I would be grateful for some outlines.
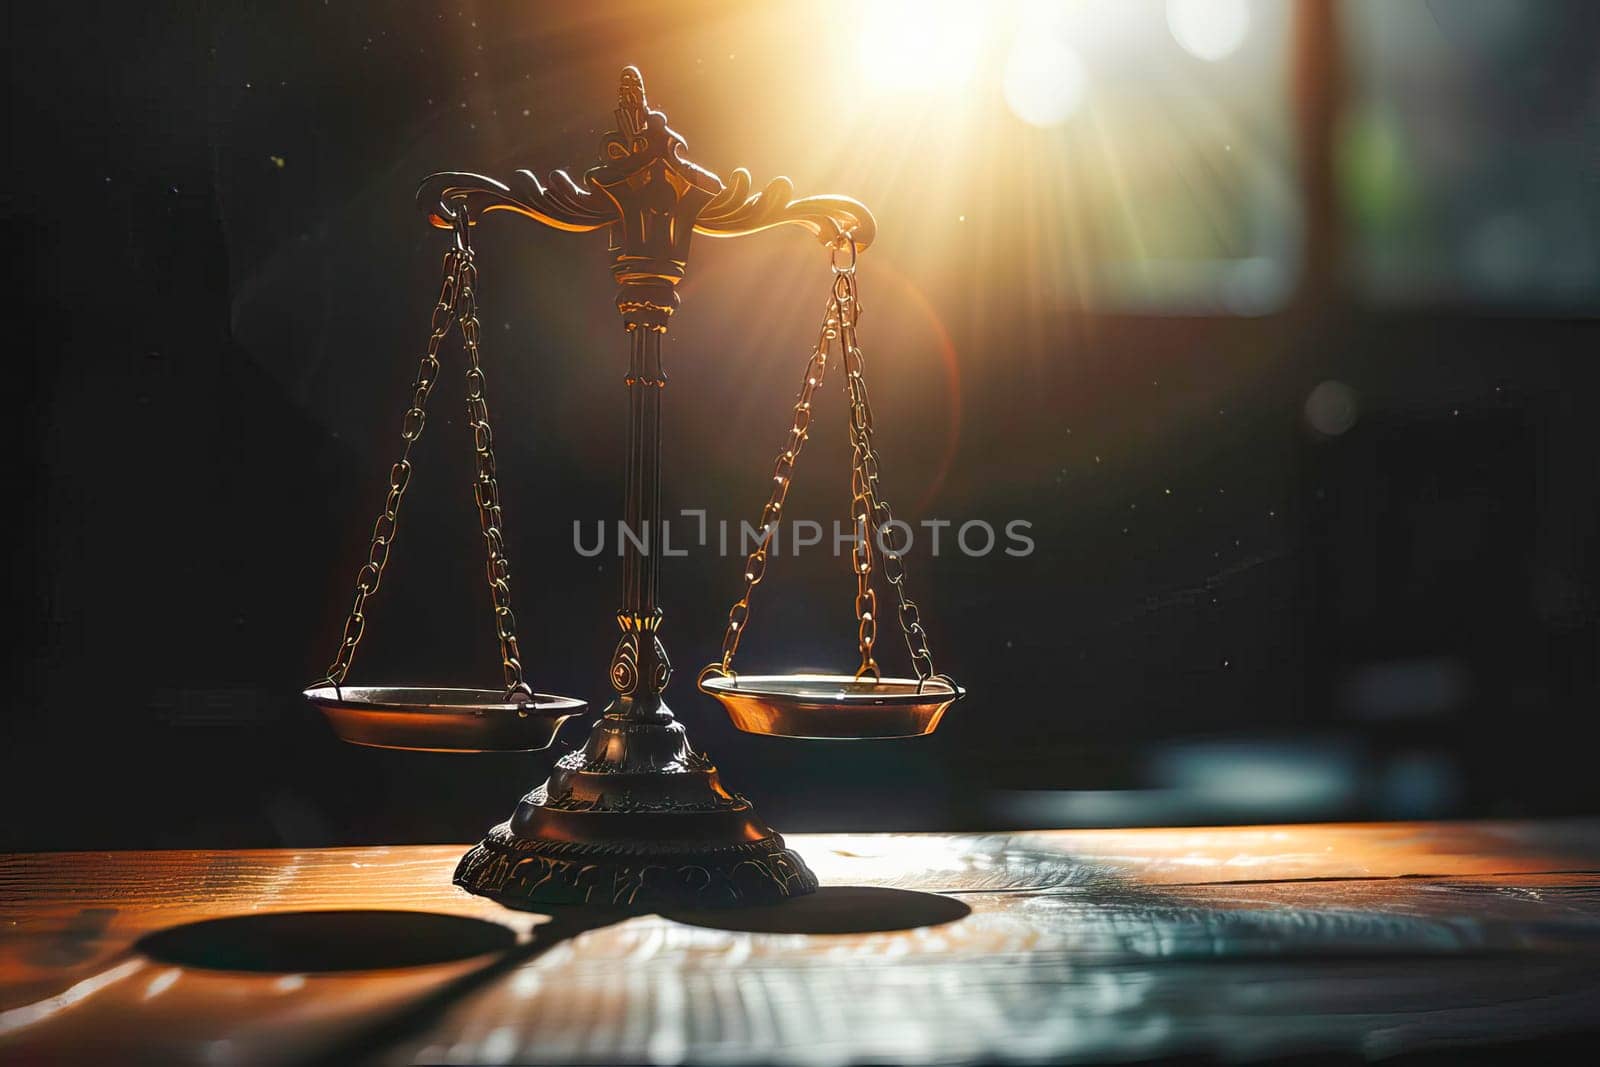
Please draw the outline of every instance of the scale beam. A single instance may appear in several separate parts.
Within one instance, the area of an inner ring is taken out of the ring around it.
[[[420,184],[415,202],[435,228],[451,229],[456,210],[464,206],[473,221],[492,211],[517,213],[559,230],[582,233],[623,223],[629,208],[613,191],[620,177],[645,174],[657,162],[684,185],[713,193],[689,219],[693,232],[716,238],[737,237],[788,224],[805,228],[827,245],[852,238],[860,252],[876,240],[876,222],[867,206],[852,198],[832,195],[795,198],[792,180],[776,176],[762,191],[753,193],[753,177],[746,168],[736,168],[728,182],[684,158],[685,140],[667,125],[664,113],[649,109],[640,73],[629,66],[623,70],[617,113],[618,129],[608,134],[601,149],[606,158],[575,180],[564,169],[551,172],[546,185],[532,170],[517,170],[507,183],[473,173],[443,172],[431,175]]]
[[[531,170],[517,170],[507,184],[486,176],[465,172],[442,172],[429,176],[418,189],[417,204],[435,228],[451,229],[450,204],[464,204],[474,221],[490,211],[513,212],[567,232],[589,232],[617,222],[615,207],[561,170],[550,173],[547,186]],[[694,233],[721,239],[742,236],[787,224],[802,226],[827,245],[853,235],[859,252],[869,246],[876,237],[876,222],[866,205],[845,196],[794,197],[794,184],[788,177],[775,177],[761,192],[751,193],[754,177],[743,167],[736,169],[721,191],[693,222]]]

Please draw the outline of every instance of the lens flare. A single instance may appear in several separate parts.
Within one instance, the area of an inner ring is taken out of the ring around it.
[[[960,89],[971,79],[981,55],[985,36],[981,5],[924,0],[920,3],[897,0],[875,0],[862,10],[858,41],[860,69],[865,81],[883,90],[951,91]]]

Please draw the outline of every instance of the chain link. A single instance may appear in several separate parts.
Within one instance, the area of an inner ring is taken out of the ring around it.
[[[864,355],[857,342],[856,325],[861,311],[856,280],[856,251],[851,241],[849,262],[842,267],[835,262],[834,302],[838,311],[840,342],[844,356],[845,384],[850,401],[850,434],[852,446],[852,473],[851,478],[853,519],[863,527],[854,557],[858,586],[856,601],[861,662],[855,677],[880,676],[872,650],[876,634],[876,598],[869,585],[873,560],[871,542],[877,539],[882,551],[881,572],[896,595],[898,622],[919,683],[925,683],[936,674],[926,634],[917,605],[905,591],[904,547],[897,547],[895,518],[879,489],[879,458],[873,444],[873,417],[864,374]]]
[[[720,662],[711,665],[701,675],[713,670],[727,675],[748,622],[751,595],[764,576],[771,542],[777,530],[783,505],[792,479],[794,466],[807,439],[812,416],[812,396],[825,377],[829,348],[839,335],[839,323],[831,299],[817,341],[812,350],[795,404],[791,427],[774,463],[772,489],[760,517],[760,541],[746,559],[744,573],[745,587],[740,597],[730,609],[722,643]]]
[[[853,262],[849,267],[835,269],[832,298],[840,323],[846,375],[846,392],[850,399],[850,430],[852,453],[850,516],[855,537],[851,553],[852,569],[856,579],[854,609],[857,620],[860,664],[854,676],[858,679],[870,674],[875,680],[882,676],[874,655],[877,631],[877,597],[871,583],[874,562],[873,539],[871,532],[874,528],[872,487],[863,476],[861,470],[861,447],[856,436],[863,409],[857,402],[857,383],[862,382],[859,361],[852,363],[850,338],[859,308],[855,301]]]
[[[426,408],[440,368],[437,351],[453,324],[459,323],[467,356],[467,413],[476,455],[476,473],[473,489],[488,553],[487,572],[493,604],[508,703],[532,701],[532,690],[524,678],[510,602],[509,567],[504,555],[504,537],[484,378],[479,361],[479,324],[476,311],[477,270],[467,234],[469,222],[463,209],[458,214],[455,245],[445,254],[440,295],[433,310],[426,352],[421,358],[410,405],[403,415],[401,434],[404,443],[399,460],[392,465],[385,503],[374,524],[367,560],[358,571],[353,604],[346,618],[337,652],[321,683],[339,687],[344,682],[365,629],[365,601],[377,591],[397,533],[401,504],[412,474],[411,451],[426,426]]]
[[[453,323],[459,292],[461,252],[453,247],[445,254],[441,291],[432,313],[429,338],[417,372],[411,403],[403,415],[401,435],[404,443],[399,460],[391,466],[389,486],[382,510],[374,523],[367,560],[358,571],[353,604],[346,618],[340,644],[322,682],[339,687],[346,677],[365,628],[364,601],[377,590],[397,532],[401,503],[412,473],[409,457],[413,446],[422,434],[426,419],[426,407],[439,371],[438,350]]]
[[[857,248],[848,238],[831,250],[834,279],[818,341],[812,352],[795,406],[792,427],[774,465],[774,486],[761,515],[761,541],[746,560],[743,593],[730,609],[722,643],[722,656],[701,672],[702,681],[709,674],[732,675],[732,662],[748,623],[752,593],[764,577],[771,539],[775,534],[796,461],[807,436],[812,416],[812,395],[823,379],[830,349],[836,341],[842,350],[850,408],[852,521],[857,535],[852,548],[852,568],[857,580],[855,601],[860,658],[856,678],[881,677],[874,653],[877,636],[877,598],[871,582],[873,570],[879,568],[896,594],[899,623],[920,685],[936,675],[918,608],[905,592],[903,550],[892,541],[894,516],[878,491],[878,457],[872,442],[872,413],[864,377],[864,357],[856,341],[855,327],[860,311],[855,275]],[[882,564],[875,568],[874,538],[881,537]]]
[[[532,691],[524,677],[509,584],[510,568],[506,558],[502,514],[487,402],[485,377],[480,365],[479,348],[480,327],[476,307],[477,268],[468,237],[466,211],[458,209],[457,241],[461,256],[457,316],[468,361],[466,410],[475,453],[475,476],[473,491],[486,548],[486,576],[490,590],[508,704],[533,700]]]

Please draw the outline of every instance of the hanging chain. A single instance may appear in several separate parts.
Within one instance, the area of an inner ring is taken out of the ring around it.
[[[900,626],[920,685],[937,676],[917,606],[905,592],[903,551],[891,539],[895,531],[893,512],[878,490],[878,457],[872,442],[872,412],[864,378],[864,357],[856,341],[856,324],[860,311],[855,273],[857,253],[855,243],[847,237],[832,249],[834,280],[818,342],[813,349],[795,405],[792,426],[774,465],[772,492],[761,514],[761,541],[746,559],[744,592],[729,610],[720,659],[702,670],[700,680],[711,674],[731,675],[733,660],[748,622],[751,596],[764,577],[771,539],[776,532],[795,464],[806,439],[812,416],[812,395],[823,379],[830,347],[837,340],[843,354],[850,408],[852,519],[857,532],[852,550],[852,568],[858,581],[855,601],[861,662],[855,678],[881,677],[875,658],[877,602],[871,579],[874,566],[873,540],[877,537],[883,553],[882,572],[896,594]],[[849,261],[841,263],[839,256],[847,251]]]
[[[409,456],[425,425],[427,404],[440,368],[437,351],[454,322],[460,325],[467,357],[467,412],[477,461],[473,490],[488,556],[486,571],[491,593],[508,703],[524,703],[533,700],[532,688],[525,682],[510,599],[509,576],[486,395],[486,384],[479,360],[479,324],[476,307],[477,270],[468,235],[469,220],[464,208],[458,208],[454,246],[445,254],[440,296],[433,310],[427,347],[419,365],[411,403],[403,417],[401,458],[391,467],[389,487],[382,511],[374,524],[367,560],[358,571],[353,605],[347,616],[337,653],[320,684],[343,685],[365,629],[364,603],[378,588],[397,533],[401,502],[413,472]]]
[[[374,524],[367,560],[358,571],[354,601],[346,620],[337,652],[322,681],[338,688],[346,677],[365,628],[364,603],[377,590],[397,532],[401,503],[412,473],[409,457],[413,446],[423,433],[426,417],[426,407],[439,370],[438,352],[441,342],[451,328],[459,295],[461,250],[453,246],[445,255],[441,292],[432,314],[430,332],[425,354],[421,357],[410,407],[404,412],[401,435],[404,442],[400,458],[391,468],[388,492],[381,512]]]
[[[873,444],[873,416],[864,376],[864,356],[856,339],[856,325],[861,312],[856,279],[857,251],[853,240],[835,249],[833,304],[836,310],[850,406],[850,434],[852,446],[852,519],[859,527],[852,559],[857,574],[856,610],[861,661],[855,677],[880,677],[873,651],[876,635],[876,596],[869,583],[873,562],[872,542],[877,539],[882,552],[881,571],[896,595],[898,620],[919,686],[935,676],[935,669],[918,607],[905,591],[904,549],[896,547],[896,528],[892,510],[879,492],[879,459]],[[837,255],[848,250],[849,260],[841,266]]]
[[[812,416],[812,395],[824,378],[830,346],[839,336],[839,323],[835,301],[830,298],[817,342],[813,348],[805,370],[805,375],[794,406],[793,420],[786,439],[775,460],[773,471],[773,486],[768,500],[761,513],[760,542],[747,558],[744,571],[745,586],[742,594],[730,609],[722,643],[721,660],[702,671],[701,678],[710,673],[730,674],[734,657],[747,624],[753,591],[764,577],[771,541],[777,530],[783,505],[792,479],[794,465],[807,439]]]
[[[854,286],[854,262],[847,268],[836,267],[831,296],[841,325],[841,347],[844,353],[847,394],[850,400],[850,430],[852,450],[850,519],[853,527],[852,568],[856,581],[854,608],[858,624],[858,645],[861,662],[854,676],[858,679],[870,674],[875,681],[882,676],[874,655],[877,630],[877,597],[871,583],[874,562],[873,541],[873,488],[862,471],[863,449],[857,434],[864,416],[866,433],[870,433],[870,412],[857,399],[856,382],[861,379],[859,358],[852,364],[851,354],[854,320],[859,313]]]
[[[456,238],[460,256],[457,316],[468,361],[466,407],[475,453],[475,476],[473,491],[487,552],[486,575],[490,590],[508,704],[532,701],[533,693],[524,678],[509,585],[510,567],[505,555],[505,542],[486,392],[486,381],[480,365],[479,352],[480,327],[476,307],[477,270],[468,232],[469,222],[465,208],[457,208]]]

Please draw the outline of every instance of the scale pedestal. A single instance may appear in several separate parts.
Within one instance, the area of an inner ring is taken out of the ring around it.
[[[460,862],[454,880],[465,889],[509,903],[614,905],[620,907],[697,907],[765,903],[814,891],[818,881],[805,864],[757,815],[747,799],[726,789],[709,757],[690,748],[684,727],[662,706],[648,719],[625,708],[606,713],[593,728],[584,747],[560,759],[548,781],[523,798],[510,819],[493,828]]]
[[[491,212],[512,212],[569,233],[609,229],[617,307],[629,344],[622,606],[616,615],[621,634],[608,673],[616,695],[581,748],[559,760],[547,782],[530,792],[457,866],[455,884],[513,906],[578,904],[604,908],[656,909],[769,903],[816,890],[817,878],[742,796],[726,789],[709,757],[695,750],[662,698],[673,670],[660,636],[657,557],[649,549],[663,525],[660,512],[662,341],[677,307],[692,235],[732,237],[790,223],[806,228],[827,246],[835,277],[819,340],[809,360],[788,437],[774,466],[772,495],[762,513],[760,543],[744,562],[744,593],[730,611],[720,659],[700,672],[699,687],[725,705],[737,727],[750,732],[813,738],[904,737],[929,733],[962,690],[935,670],[916,606],[905,593],[903,551],[887,540],[895,521],[880,492],[861,350],[856,342],[856,255],[876,237],[873,215],[855,199],[831,196],[793,198],[793,184],[780,177],[755,194],[747,171],[737,169],[727,183],[685,158],[685,142],[647,102],[641,75],[630,66],[621,73],[615,129],[604,137],[600,161],[576,181],[559,169],[546,182],[524,169],[505,182],[469,173],[436,173],[423,182],[416,201],[433,226],[455,231],[430,338],[401,434],[405,439],[335,660],[322,682],[305,692],[343,738],[360,744],[445,751],[531,749],[548,747],[563,720],[584,710],[584,701],[540,693],[525,679],[517,641],[483,374],[478,360],[477,275],[470,230]],[[468,413],[477,458],[476,495],[506,686],[504,693],[412,687],[341,687],[365,626],[365,599],[377,589],[396,532],[400,502],[410,478],[409,451],[422,431],[442,337],[458,322],[468,357]],[[854,675],[741,678],[731,668],[810,420],[811,399],[838,344],[851,405],[852,511],[859,533],[851,555],[861,665]],[[873,574],[888,582],[916,679],[881,678],[874,655],[878,610]]]

